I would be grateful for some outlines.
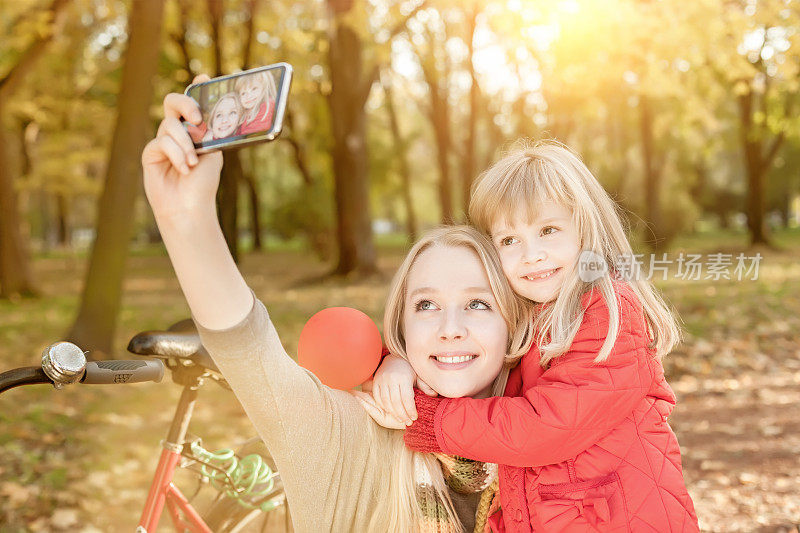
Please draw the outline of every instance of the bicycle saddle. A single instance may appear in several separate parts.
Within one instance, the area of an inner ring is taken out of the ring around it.
[[[161,357],[171,357],[188,360],[203,367],[218,373],[219,371],[209,354],[202,345],[194,323],[191,319],[185,319],[172,325],[165,331],[147,331],[139,333],[132,338],[128,345],[127,350],[133,354]]]

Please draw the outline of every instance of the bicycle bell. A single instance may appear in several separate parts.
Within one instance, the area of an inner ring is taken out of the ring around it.
[[[79,381],[84,375],[86,363],[86,358],[84,353],[77,345],[67,342],[59,342],[49,346],[43,351],[42,360],[42,367],[46,375],[54,382],[55,388],[60,389],[65,384],[70,384]]]

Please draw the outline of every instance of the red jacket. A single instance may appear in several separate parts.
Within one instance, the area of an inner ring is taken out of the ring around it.
[[[675,395],[666,382],[661,364],[648,347],[649,335],[641,305],[628,285],[618,284],[620,326],[617,341],[605,362],[593,363],[607,335],[609,315],[605,300],[597,289],[586,294],[582,301],[585,311],[583,321],[570,349],[544,370],[536,347],[523,357],[519,366],[511,373],[504,397],[481,399],[460,398],[452,399],[432,398],[416,393],[418,418],[405,432],[406,445],[423,453],[437,451],[500,464],[500,511],[489,517],[492,530],[498,532],[571,531],[699,531],[696,515],[683,479],[679,444],[666,419],[675,405]]]
[[[257,132],[264,132],[269,131],[272,127],[273,117],[275,104],[273,100],[269,100],[268,102],[262,102],[253,120],[241,124],[237,132],[237,135],[244,135]]]

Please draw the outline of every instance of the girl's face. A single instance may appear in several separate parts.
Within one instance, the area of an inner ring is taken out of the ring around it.
[[[498,251],[504,271],[513,289],[520,295],[534,302],[540,303],[552,301],[557,297],[561,287],[574,273],[580,252],[580,238],[570,210],[558,204],[547,201],[539,207],[536,220],[529,224],[523,214],[518,213],[506,220],[496,221],[491,229],[492,241]]]
[[[492,383],[500,371],[505,357],[508,339],[508,330],[491,289],[485,269],[475,252],[465,247],[433,246],[420,253],[408,276],[403,317],[407,358],[418,376],[442,396],[452,398],[465,396],[485,397],[490,394]]]
[[[251,80],[239,89],[239,95],[242,106],[248,111],[252,109],[262,101],[265,90],[265,88],[263,84],[256,80]]]
[[[236,104],[232,98],[225,98],[217,105],[211,120],[211,127],[214,138],[218,139],[227,137],[233,134],[239,124],[239,113]]]

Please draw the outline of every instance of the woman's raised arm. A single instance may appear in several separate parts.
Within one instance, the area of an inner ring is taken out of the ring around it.
[[[202,341],[269,449],[280,471],[290,502],[295,529],[303,531],[329,530],[333,531],[364,530],[379,495],[385,495],[385,479],[389,465],[375,449],[378,444],[386,445],[387,431],[379,444],[370,435],[371,421],[353,396],[341,391],[329,389],[308,371],[298,366],[285,351],[263,304],[255,299],[229,253],[216,216],[215,200],[223,158],[219,152],[197,156],[188,133],[180,121],[181,117],[196,124],[201,120],[197,104],[187,96],[172,93],[164,99],[165,116],[155,138],[146,147],[142,156],[145,190],[173,266],[198,328]],[[366,477],[362,468],[367,468],[372,474]]]
[[[203,326],[210,329],[223,329],[239,323],[252,308],[253,298],[249,288],[239,272],[228,249],[217,218],[215,202],[222,164],[222,154],[217,152],[196,156],[191,137],[179,119],[198,124],[203,120],[198,105],[192,98],[181,94],[169,94],[164,101],[164,118],[159,127],[157,136],[147,144],[142,155],[145,191],[176,274],[194,318]],[[198,76],[195,82],[208,80],[207,76]]]

